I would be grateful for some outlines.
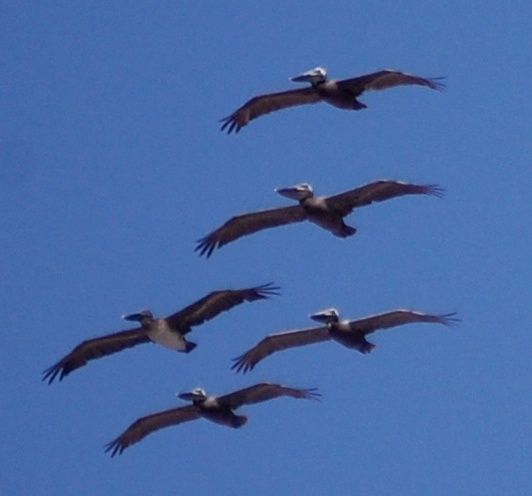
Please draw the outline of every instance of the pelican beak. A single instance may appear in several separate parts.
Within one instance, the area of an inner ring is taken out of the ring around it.
[[[142,311],[134,313],[130,314],[124,315],[121,317],[125,320],[129,321],[142,322],[143,319],[148,316],[146,311]]]
[[[289,187],[287,188],[277,188],[276,187],[275,192],[285,197],[295,200],[299,200],[300,195],[301,191],[296,187]]]
[[[326,310],[309,315],[312,320],[325,324],[327,324],[333,321],[338,321],[338,313],[335,309],[331,308]]]
[[[312,196],[313,192],[311,186],[306,183],[286,188],[276,188],[275,192],[285,197],[298,201],[310,196]]]
[[[183,400],[188,401],[192,401],[197,398],[195,394],[191,392],[185,392],[187,393],[183,393],[177,394],[177,397]]]
[[[312,84],[317,82],[324,81],[326,77],[326,71],[320,67],[316,68],[296,76],[288,78],[291,82],[307,82]]]

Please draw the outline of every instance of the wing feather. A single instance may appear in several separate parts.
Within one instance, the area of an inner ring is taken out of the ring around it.
[[[441,90],[446,86],[442,83],[438,81],[444,78],[424,78],[393,70],[383,70],[377,72],[349,79],[337,81],[337,85],[341,88],[348,89],[357,97],[365,91],[372,90],[383,90],[398,86],[407,85],[419,85],[428,87],[435,90]]]
[[[347,215],[352,212],[354,208],[369,205],[374,202],[379,202],[406,195],[423,194],[435,196],[441,198],[443,197],[444,190],[440,187],[436,185],[423,185],[409,184],[404,182],[385,180],[380,180],[361,187],[328,197],[325,199],[328,205],[343,216]]]
[[[412,323],[435,323],[445,325],[451,327],[461,321],[455,317],[456,313],[452,313],[439,315],[432,315],[414,311],[400,309],[376,315],[350,322],[351,329],[361,332],[366,335],[381,329],[386,329]]]
[[[166,318],[171,326],[179,327],[185,324],[188,326],[196,326],[201,324],[232,308],[245,302],[251,302],[259,300],[267,299],[271,296],[278,295],[279,288],[272,283],[268,283],[260,286],[249,288],[233,290],[225,290],[215,291],[194,303]]]
[[[251,370],[262,360],[272,354],[289,348],[303,346],[311,344],[330,340],[331,338],[327,327],[321,327],[280,333],[269,335],[248,351],[233,360],[235,361],[232,367],[237,372],[243,371],[245,373]]]
[[[296,389],[276,384],[268,383],[261,383],[217,398],[219,404],[227,406],[232,409],[236,409],[243,405],[255,404],[261,402],[267,401],[282,396],[286,396],[298,399],[317,399],[320,395],[316,388],[306,389]]]
[[[77,346],[68,354],[56,363],[43,372],[43,380],[51,384],[59,373],[59,380],[61,380],[71,372],[87,364],[88,361],[116,353],[125,349],[133,347],[139,344],[151,342],[146,333],[142,328],[136,328],[84,341]]]
[[[219,228],[198,241],[195,250],[200,252],[200,256],[206,254],[207,258],[210,257],[215,248],[219,248],[243,236],[249,235],[262,230],[288,224],[302,221],[306,219],[306,215],[300,205],[277,208],[238,215],[232,218]]]
[[[322,99],[312,86],[306,88],[261,95],[251,99],[229,116],[222,119],[223,124],[221,128],[222,131],[226,129],[229,135],[233,130],[237,133],[252,120],[271,112],[299,105],[318,103]]]
[[[188,406],[167,410],[140,418],[132,424],[119,436],[105,446],[105,452],[110,452],[111,457],[122,453],[125,449],[141,440],[148,435],[158,430],[171,426],[198,419],[200,415],[199,409],[194,405],[186,405]]]

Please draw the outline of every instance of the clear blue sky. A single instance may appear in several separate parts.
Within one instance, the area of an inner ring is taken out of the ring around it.
[[[254,5],[243,2],[20,2],[1,5],[0,56],[0,231],[2,328],[0,400],[0,492],[7,495],[196,494],[525,495],[532,489],[532,334],[531,327],[532,163],[531,35],[532,9],[529,2],[301,2]],[[290,204],[272,190],[308,181],[318,194],[332,194],[382,178],[439,184],[446,189],[446,198],[406,197],[358,210],[346,220],[358,228],[357,236],[343,241],[308,223],[281,228],[239,240],[204,260],[193,252],[194,242],[237,213]],[[244,305],[196,329],[190,337],[199,347],[187,356],[148,344],[93,362],[51,387],[41,382],[41,372],[83,340],[129,327],[119,316],[146,307],[163,317],[216,289],[252,286],[272,281],[282,287],[282,295],[269,301]],[[447,76],[444,94],[413,86],[363,95],[368,111],[342,112],[324,104],[277,112],[253,122],[237,136],[220,133],[218,121],[256,94],[290,88],[289,76],[323,64],[333,78],[346,78],[390,67],[422,76]],[[431,313],[458,312],[463,321],[457,330],[418,324],[373,335],[374,353],[364,356],[331,342],[276,354],[243,377],[230,371],[231,360],[269,333],[309,326],[308,314],[335,305],[346,319],[403,307]],[[203,420],[157,432],[112,460],[102,448],[139,416],[180,405],[174,394],[202,385],[210,394],[222,394],[263,381],[321,389],[322,403],[282,399],[240,410],[251,418],[245,428],[231,431]]]

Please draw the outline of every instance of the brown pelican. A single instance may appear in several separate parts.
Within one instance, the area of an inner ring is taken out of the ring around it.
[[[454,317],[455,313],[440,315],[431,315],[413,311],[399,309],[353,321],[340,321],[338,311],[333,308],[310,315],[311,319],[327,325],[321,327],[285,332],[269,335],[248,351],[236,358],[232,368],[245,373],[253,369],[258,362],[275,352],[290,348],[326,341],[333,340],[350,349],[354,349],[362,353],[369,353],[377,346],[365,340],[366,335],[381,329],[385,329],[412,323],[421,322],[436,323],[451,326],[460,321]]]
[[[262,383],[222,396],[212,396],[208,397],[203,389],[197,388],[190,392],[176,395],[181,399],[193,402],[190,405],[164,411],[140,418],[128,427],[126,431],[113,441],[106,445],[105,452],[111,452],[112,457],[123,452],[128,447],[138,442],[153,432],[167,427],[198,419],[202,417],[215,423],[233,428],[239,428],[247,423],[247,415],[236,415],[233,411],[244,405],[255,404],[282,396],[286,396],[298,399],[318,399],[320,395],[315,388],[309,389],[295,389],[271,383]]]
[[[250,302],[268,298],[272,295],[276,295],[279,288],[270,283],[261,286],[237,290],[223,290],[213,292],[203,298],[179,311],[165,318],[155,318],[150,310],[146,310],[123,316],[124,320],[140,322],[141,326],[136,328],[115,333],[84,341],[55,364],[44,371],[43,380],[47,380],[50,385],[59,373],[59,381],[71,372],[87,364],[88,361],[112,354],[143,343],[155,342],[167,348],[189,354],[197,345],[185,339],[185,335],[191,331],[193,326],[197,326],[246,301]]]
[[[229,135],[233,130],[237,133],[252,120],[271,112],[294,106],[317,103],[323,101],[340,109],[353,110],[360,110],[368,107],[356,99],[366,90],[382,90],[403,85],[416,85],[425,86],[435,90],[442,90],[444,85],[437,81],[443,78],[423,78],[392,70],[385,70],[349,79],[327,81],[327,71],[321,67],[317,67],[298,76],[288,78],[294,82],[309,82],[311,86],[303,89],[291,90],[275,93],[266,94],[254,97],[233,113],[220,121],[224,123],[220,130],[226,129]]]
[[[357,230],[345,224],[342,219],[352,212],[355,208],[405,195],[420,194],[425,194],[439,197],[443,197],[443,189],[435,185],[418,185],[386,180],[381,180],[329,197],[315,197],[311,186],[306,183],[291,187],[274,189],[277,193],[288,198],[299,201],[299,205],[259,211],[235,216],[223,225],[205,237],[199,240],[195,250],[210,257],[215,248],[219,248],[243,236],[252,234],[258,231],[283,225],[308,220],[329,231],[334,235],[343,238],[354,235]]]

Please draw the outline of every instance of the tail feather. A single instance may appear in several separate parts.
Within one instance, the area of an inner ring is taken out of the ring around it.
[[[374,348],[376,348],[376,345],[372,343],[366,341],[364,344],[363,343],[359,349],[359,350],[361,353],[366,354],[371,353]]]
[[[185,344],[185,349],[181,352],[187,353],[191,352],[197,345],[197,344],[192,342],[186,341]]]
[[[243,426],[247,423],[248,419],[248,417],[244,415],[236,415],[234,419],[233,427],[235,428],[239,428]]]
[[[343,224],[345,225],[342,226],[341,237],[345,238],[353,235],[356,234],[357,230],[356,228]]]

